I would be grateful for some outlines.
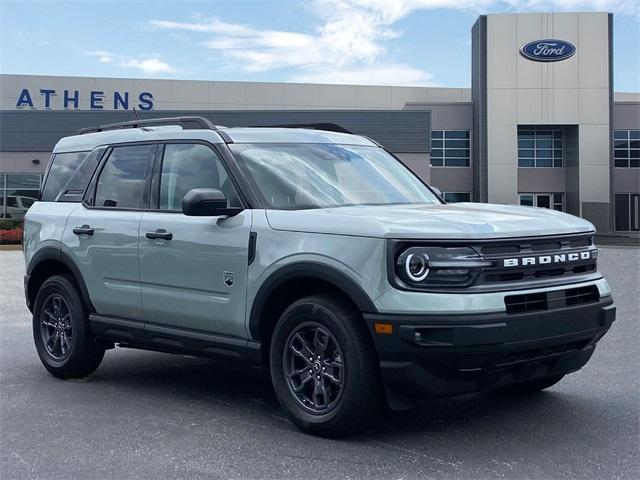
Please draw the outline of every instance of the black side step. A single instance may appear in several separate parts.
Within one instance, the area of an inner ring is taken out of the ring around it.
[[[260,343],[245,339],[199,331],[189,330],[122,318],[91,314],[89,318],[91,329],[96,338],[118,343],[122,346],[171,353],[187,354],[212,358],[221,358],[247,362],[256,365],[262,364],[262,359],[260,353]]]

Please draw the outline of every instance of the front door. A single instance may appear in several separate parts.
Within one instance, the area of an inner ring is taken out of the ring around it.
[[[182,198],[192,188],[215,188],[223,191],[231,207],[240,205],[235,189],[222,161],[212,148],[204,144],[175,143],[165,145],[160,167],[157,209],[143,213],[139,233],[140,269],[143,311],[149,324],[187,331],[219,334],[242,338],[247,336],[244,318],[248,268],[248,248],[252,218],[252,210],[245,210],[233,217],[189,217],[181,213]]]

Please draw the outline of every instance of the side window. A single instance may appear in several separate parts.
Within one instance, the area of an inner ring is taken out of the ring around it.
[[[220,158],[210,147],[200,144],[166,144],[164,152],[160,180],[159,209],[164,210],[181,210],[183,197],[193,188],[212,188],[220,190],[224,193],[230,206],[240,206],[239,200],[232,182],[228,175]]]
[[[87,155],[81,163],[74,174],[69,181],[62,193],[72,192],[81,194],[85,191],[98,164],[106,148],[102,147],[94,150]]]
[[[94,206],[130,209],[148,208],[148,198],[147,185],[152,168],[156,145],[138,145],[136,146],[114,147],[101,172],[97,183]]]
[[[63,191],[73,175],[78,169],[82,163],[83,159],[87,156],[88,152],[78,152],[55,154],[52,159],[42,192],[42,201],[55,201]]]

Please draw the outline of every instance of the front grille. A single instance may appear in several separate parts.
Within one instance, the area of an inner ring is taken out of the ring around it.
[[[593,303],[599,301],[599,292],[595,284],[590,286],[573,288],[555,291],[537,293],[506,296],[504,300],[507,314],[518,314],[549,310],[571,306]]]
[[[584,235],[573,235],[550,238],[546,237],[540,238],[497,241],[482,243],[474,246],[478,252],[482,254],[483,259],[490,262],[491,266],[485,267],[478,277],[476,285],[492,285],[533,282],[546,279],[559,280],[566,278],[593,273],[597,272],[597,250],[593,242],[591,233]]]
[[[511,241],[507,240],[503,242],[489,244],[480,246],[480,253],[487,255],[491,255],[511,253],[519,253],[529,251],[544,251],[559,250],[565,247],[574,248],[587,247],[593,244],[591,233],[586,235],[558,237],[551,240],[547,238],[539,238],[525,239],[517,241]]]

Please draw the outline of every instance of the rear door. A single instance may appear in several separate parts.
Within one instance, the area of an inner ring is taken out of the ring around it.
[[[246,338],[244,318],[248,267],[248,249],[252,217],[251,210],[245,210],[233,217],[189,217],[182,214],[181,207],[183,196],[192,188],[215,188],[221,190],[227,198],[230,206],[241,206],[237,191],[222,159],[210,145],[199,143],[169,143],[160,147],[162,156],[155,177],[152,198],[156,211],[143,212],[140,227],[140,271],[144,314],[149,323],[146,331],[163,332],[162,327],[170,327],[184,332],[193,331]]]
[[[85,201],[74,210],[68,220],[63,239],[66,252],[72,256],[79,268],[87,286],[91,300],[98,314],[143,321],[144,317],[142,312],[138,260],[138,232],[143,209],[148,208],[151,176],[157,145],[152,144],[117,146],[106,153],[98,172],[85,194]]]

